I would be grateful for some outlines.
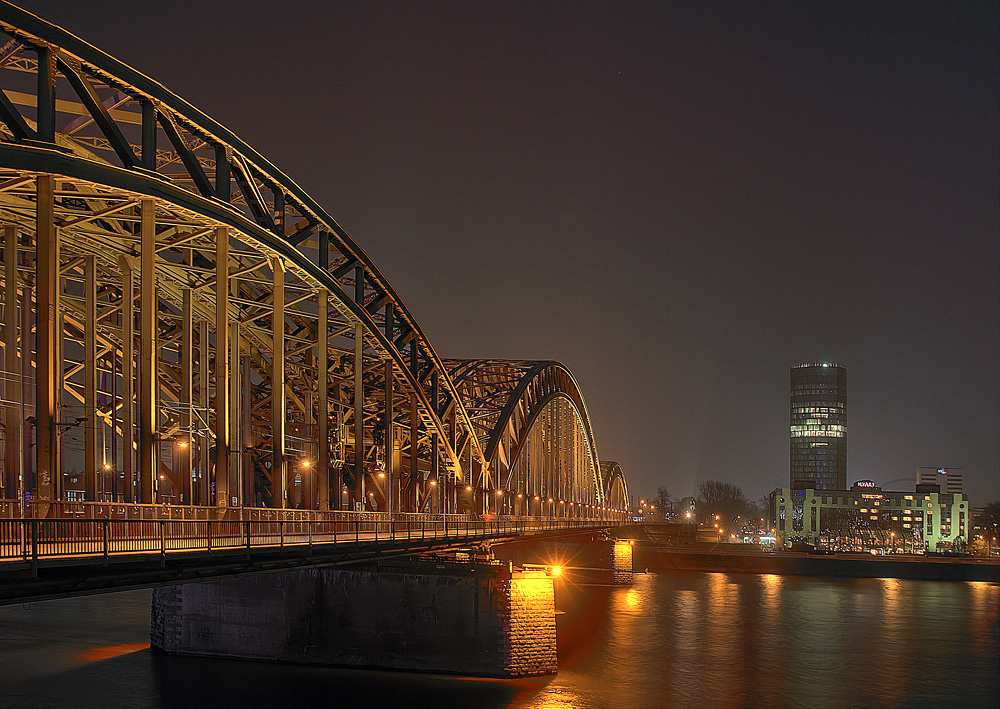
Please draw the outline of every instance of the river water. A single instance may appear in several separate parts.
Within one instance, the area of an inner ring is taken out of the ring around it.
[[[329,706],[597,708],[628,707],[1000,707],[1000,585],[887,579],[830,579],[710,573],[636,574],[634,587],[578,586],[560,580],[557,590],[560,670],[556,676],[511,682],[430,675],[290,666],[252,662],[164,656],[148,650],[149,590],[0,607],[0,706],[109,707],[325,707]]]

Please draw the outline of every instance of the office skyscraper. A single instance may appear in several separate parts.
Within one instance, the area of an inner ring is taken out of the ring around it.
[[[793,488],[807,485],[815,489],[847,490],[847,376],[845,368],[833,363],[815,363],[792,365],[790,372],[790,483]]]

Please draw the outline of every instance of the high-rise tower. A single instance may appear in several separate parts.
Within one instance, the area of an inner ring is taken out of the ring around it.
[[[847,490],[847,369],[832,362],[792,365],[790,372],[790,483],[792,487],[807,485],[816,489]]]

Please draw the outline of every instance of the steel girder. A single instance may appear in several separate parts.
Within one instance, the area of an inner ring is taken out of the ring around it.
[[[113,491],[122,467],[130,476],[123,498],[148,500],[163,479],[187,502],[290,505],[292,486],[311,477],[292,465],[318,466],[309,505],[327,506],[325,473],[336,492],[353,476],[355,501],[385,509],[450,509],[459,497],[442,489],[468,483],[483,491],[491,489],[493,458],[509,463],[528,439],[488,434],[483,412],[468,408],[469,378],[441,360],[394,289],[353,239],[298,185],[230,131],[164,87],[62,29],[5,2],[0,4],[0,142],[0,220],[14,264],[5,267],[5,428],[24,418],[11,416],[12,407],[29,401],[34,364],[29,349],[40,279],[41,227],[51,228],[54,325],[40,329],[58,354],[57,391],[46,430],[6,432],[5,466],[23,468],[24,485],[39,493],[27,453],[32,435],[55,446],[54,459],[71,454],[60,441],[73,412],[84,432],[88,498],[108,489],[101,468],[111,468]],[[556,363],[530,363],[498,409],[506,432],[513,425],[525,434],[554,396],[569,402],[580,419],[598,501],[604,490],[583,398],[567,369]],[[428,486],[432,476],[443,483],[435,492]]]
[[[613,509],[623,510],[628,508],[628,490],[625,476],[619,464],[614,461],[602,461],[601,466],[603,483],[605,487],[605,498],[609,507]]]
[[[551,492],[557,505],[560,498],[566,504],[600,507],[606,506],[606,482],[603,477],[589,416],[581,391],[571,372],[561,363],[552,361],[446,360],[445,364],[464,401],[489,464],[481,486],[485,489],[496,488],[504,493],[548,500]],[[548,444],[553,441],[560,443],[556,459]],[[561,475],[574,483],[568,486],[560,482]]]

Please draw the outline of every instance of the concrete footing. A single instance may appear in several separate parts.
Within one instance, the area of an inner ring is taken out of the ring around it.
[[[167,653],[216,656],[327,665],[451,673],[480,676],[517,677],[550,674],[557,671],[555,612],[552,579],[542,571],[516,571],[508,565],[406,562],[393,566],[311,569],[156,588],[152,599],[151,646]]]

